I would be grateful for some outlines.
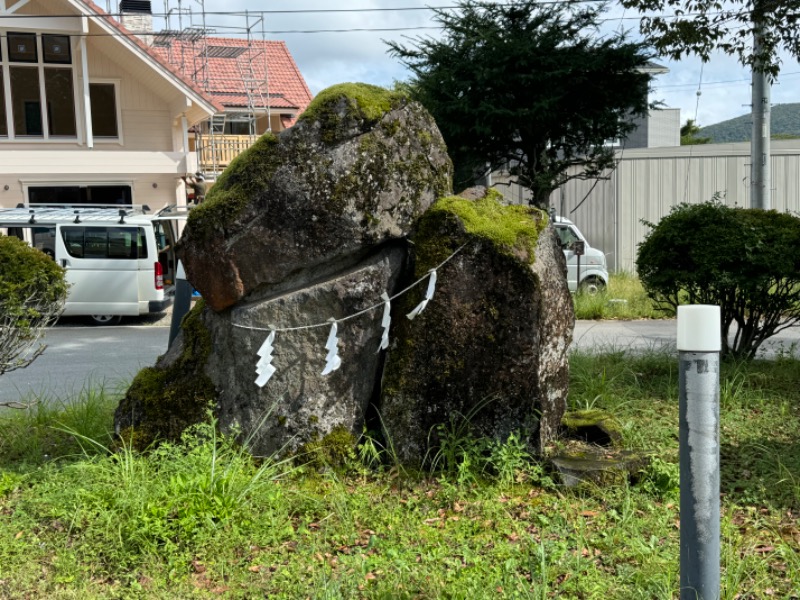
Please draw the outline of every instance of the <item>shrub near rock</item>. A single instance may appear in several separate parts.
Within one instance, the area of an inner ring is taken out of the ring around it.
[[[704,304],[719,305],[721,310],[721,341],[723,354],[748,359],[754,358],[760,346],[770,337],[800,320],[800,219],[789,214],[753,209],[734,208],[713,201],[696,205],[681,204],[656,225],[649,223],[651,229],[639,249],[637,257],[637,272],[649,296],[662,307],[673,311],[681,304]]]
[[[52,324],[60,314],[67,296],[67,288],[64,269],[41,251],[12,236],[0,235],[0,375],[26,366],[43,351],[44,347],[34,348],[44,328]]]

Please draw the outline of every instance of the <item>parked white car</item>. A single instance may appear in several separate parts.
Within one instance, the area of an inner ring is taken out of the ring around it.
[[[605,255],[601,250],[591,247],[587,240],[574,223],[568,219],[556,216],[553,223],[560,240],[567,262],[567,277],[570,292],[576,292],[580,289],[583,293],[596,294],[608,285],[608,273]]]
[[[117,324],[122,316],[134,316],[163,312],[172,304],[173,286],[177,264],[173,250],[177,228],[173,226],[172,217],[164,215],[149,215],[132,207],[101,208],[91,207],[60,207],[44,206],[0,209],[0,233],[18,237],[49,256],[66,269],[66,278],[69,288],[63,316],[84,315],[97,325]]]

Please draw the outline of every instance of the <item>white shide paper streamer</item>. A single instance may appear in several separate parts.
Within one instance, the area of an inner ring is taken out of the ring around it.
[[[328,351],[326,358],[326,365],[321,375],[325,376],[338,369],[341,365],[341,359],[338,354],[337,322],[334,320],[331,326],[330,332],[325,347]]]
[[[427,290],[424,298],[416,308],[406,315],[408,319],[412,320],[422,312],[426,307],[428,303],[433,297],[435,290],[437,277],[436,270],[434,269],[430,271],[430,277]]]
[[[263,387],[269,380],[276,371],[275,367],[271,364],[272,360],[273,344],[275,336],[275,332],[271,331],[266,339],[258,351],[259,360],[256,365],[256,373],[259,375],[255,382],[259,387]]]
[[[381,341],[377,352],[387,349],[389,344],[389,330],[391,322],[391,318],[390,314],[391,310],[391,303],[388,295],[385,291],[382,295],[384,302],[384,308],[381,326],[383,327],[383,331]]]

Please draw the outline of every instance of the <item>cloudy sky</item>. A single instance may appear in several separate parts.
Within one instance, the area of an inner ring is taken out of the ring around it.
[[[447,7],[456,4],[448,0],[352,0],[346,3],[333,3],[327,0],[151,0],[157,28],[166,24],[161,15],[170,12],[170,29],[201,24],[205,15],[205,25],[220,36],[243,37],[249,24],[254,37],[286,41],[313,94],[335,83],[354,81],[383,85],[408,78],[408,74],[397,60],[387,54],[384,40],[400,40],[422,36],[437,36],[439,31],[431,20],[432,13],[426,6]],[[692,117],[701,125],[709,125],[747,113],[751,102],[750,75],[734,58],[718,55],[703,66],[699,60],[689,59],[679,62],[657,61],[670,69],[669,74],[657,76],[651,100],[663,101],[666,107],[681,108],[681,123]],[[782,73],[772,90],[772,104],[800,102],[800,63],[786,56],[782,65]],[[622,27],[638,38],[638,18],[631,12],[612,6],[605,26],[614,29]],[[339,12],[317,12],[321,9],[329,10],[339,6]]]

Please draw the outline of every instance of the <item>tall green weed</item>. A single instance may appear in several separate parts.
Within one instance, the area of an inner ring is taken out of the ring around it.
[[[647,295],[640,281],[636,276],[623,272],[610,274],[608,287],[596,294],[577,293],[573,296],[576,314],[576,318],[589,320],[612,319],[658,319],[674,317],[674,313],[657,310],[655,306]]]

